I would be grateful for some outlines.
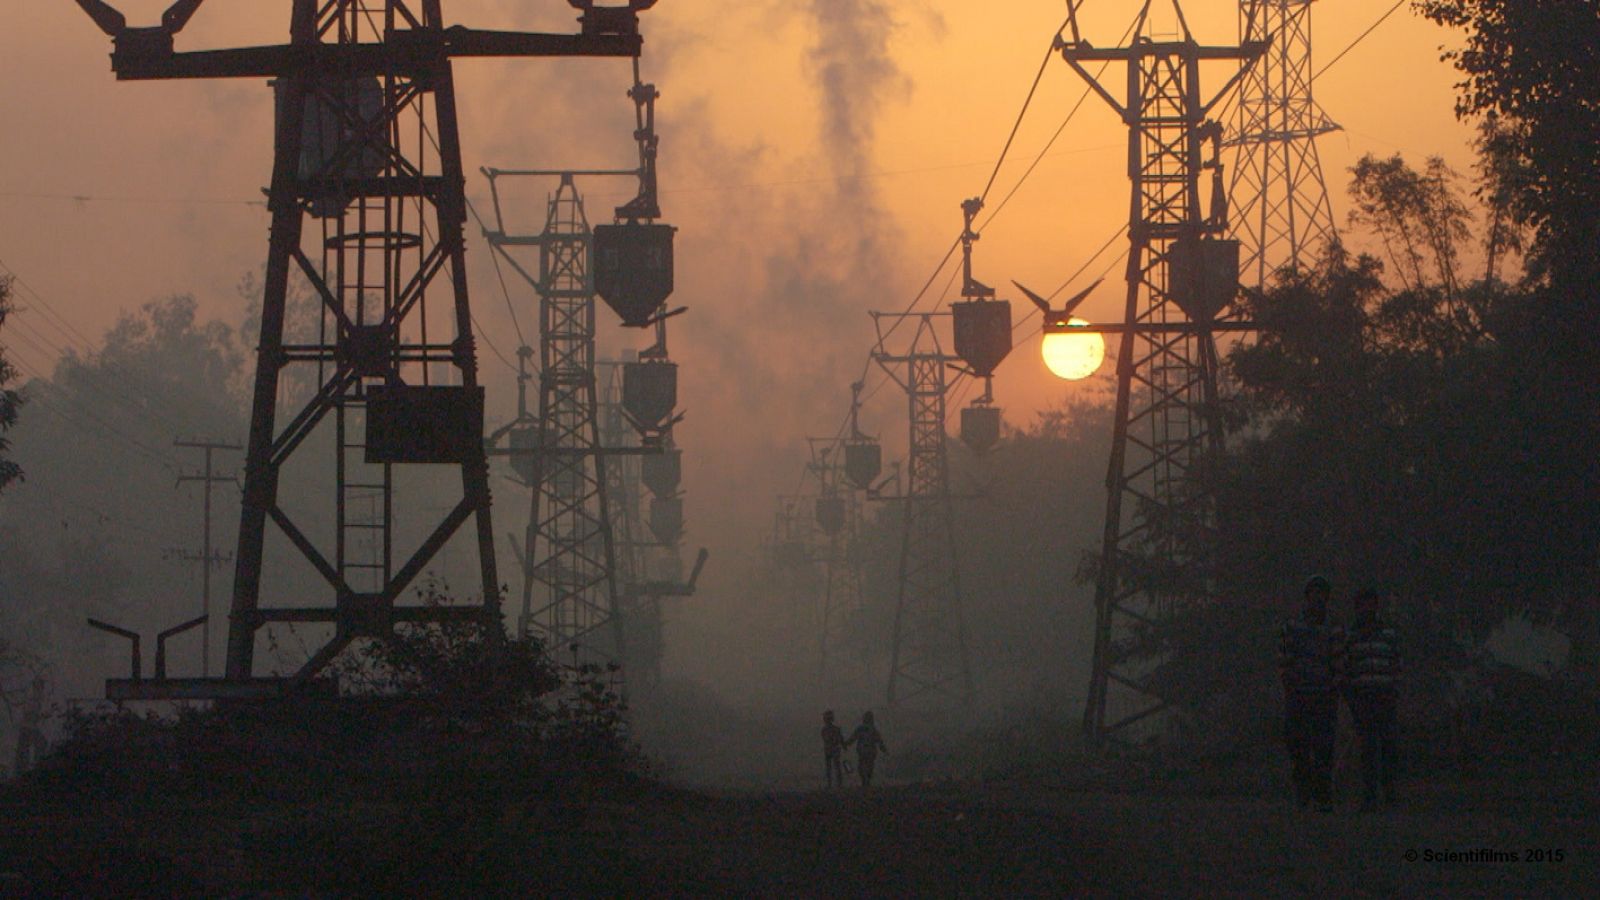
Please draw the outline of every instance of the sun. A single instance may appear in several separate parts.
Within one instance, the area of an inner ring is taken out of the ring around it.
[[[1064,380],[1082,380],[1094,374],[1104,362],[1106,348],[1103,335],[1095,332],[1078,333],[1057,332],[1046,334],[1043,339],[1042,354],[1046,365],[1053,374]],[[1068,321],[1069,328],[1081,328],[1089,325],[1087,321],[1074,317]]]

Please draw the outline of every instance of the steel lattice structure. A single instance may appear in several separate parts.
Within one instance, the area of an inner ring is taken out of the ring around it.
[[[1188,31],[1178,4],[1173,2],[1183,34],[1174,41],[1146,37],[1150,2],[1140,12],[1131,46],[1098,50],[1082,40],[1073,16],[1070,39],[1059,42],[1063,58],[1128,124],[1132,206],[1124,322],[1094,329],[1121,335],[1117,364],[1117,396],[1104,533],[1097,574],[1094,655],[1085,719],[1086,732],[1096,739],[1161,711],[1167,705],[1141,669],[1142,631],[1161,622],[1173,609],[1172,584],[1194,583],[1173,573],[1191,564],[1155,523],[1191,522],[1204,526],[1210,517],[1207,499],[1185,489],[1185,479],[1198,456],[1221,445],[1223,434],[1217,416],[1217,332],[1250,327],[1228,317],[1237,287],[1237,244],[1220,239],[1228,227],[1219,160],[1204,158],[1207,144],[1220,151],[1221,128],[1208,115],[1262,52],[1262,45],[1202,46]],[[1122,63],[1127,77],[1122,100],[1084,67],[1089,62]],[[1201,92],[1201,68],[1208,60],[1229,64],[1236,70],[1220,91],[1208,99]],[[1211,204],[1202,203],[1201,180],[1206,169],[1213,173]],[[1161,578],[1137,565],[1141,556],[1167,567]],[[1114,688],[1126,695],[1126,703],[1107,698]],[[1123,706],[1116,719],[1108,721],[1108,707]]]
[[[139,697],[242,696],[282,691],[284,683],[255,677],[255,649],[261,630],[276,623],[321,623],[333,631],[290,681],[297,686],[318,673],[355,638],[389,636],[396,622],[479,621],[494,639],[501,634],[486,459],[481,437],[482,407],[467,288],[463,233],[466,208],[452,65],[457,56],[639,56],[636,10],[583,7],[583,34],[557,35],[483,31],[444,24],[440,0],[289,0],[289,44],[177,53],[174,40],[203,0],[177,0],[155,27],[134,27],[102,0],[79,0],[79,4],[114,41],[112,65],[119,79],[272,78],[277,98],[274,163],[268,205],[272,217],[224,680],[174,679],[135,687]],[[331,419],[335,443],[332,535],[305,526],[277,503],[284,468]],[[474,605],[401,605],[400,595],[469,519],[475,523],[481,596]],[[268,521],[328,584],[332,602],[264,605],[262,583]],[[448,465],[460,470],[461,499],[437,522],[423,510],[402,509],[393,487],[396,466]],[[305,277],[320,300],[324,326],[317,342],[291,345],[284,340],[286,298],[293,273]],[[292,416],[279,417],[279,386],[288,367],[315,368],[317,390]],[[425,538],[397,560],[395,522],[413,511]],[[370,502],[379,514],[369,522],[353,514],[351,505]],[[429,303],[442,312],[429,334]],[[359,542],[377,549],[371,558],[354,551]]]
[[[538,638],[559,655],[570,652],[575,664],[620,665],[623,659],[623,619],[618,608],[615,549],[606,480],[602,470],[595,354],[596,306],[591,265],[592,232],[572,173],[562,173],[556,190],[549,200],[543,230],[537,234],[513,234],[506,231],[498,170],[487,170],[496,212],[496,227],[485,232],[490,244],[537,292],[539,319],[538,415],[525,431],[512,429],[512,447],[527,453],[521,468],[531,487],[529,517],[519,558],[524,562],[519,632]],[[537,251],[537,269],[518,261],[520,251]]]
[[[861,497],[846,479],[841,443],[831,439],[813,439],[810,471],[817,481],[818,492],[813,501],[816,521],[822,534],[820,545],[820,561],[823,566],[823,584],[819,607],[819,681],[824,697],[831,697],[841,677],[842,648],[849,645],[863,606],[863,576],[858,542],[861,530]]]
[[[1312,89],[1312,5],[1316,0],[1242,0],[1240,9],[1241,33],[1246,40],[1266,42],[1267,50],[1241,82],[1226,144],[1233,150],[1229,196],[1233,204],[1233,236],[1241,242],[1242,274],[1263,285],[1276,268],[1301,261],[1338,234],[1317,148],[1317,137],[1340,129],[1314,101]]]
[[[879,338],[872,358],[907,394],[909,409],[909,441],[906,488],[900,500],[903,519],[893,646],[887,696],[890,706],[928,694],[943,694],[965,701],[971,698],[972,682],[963,617],[960,573],[954,532],[945,425],[949,367],[960,360],[943,350],[934,322],[948,313],[889,314],[873,312]],[[904,353],[891,353],[885,344],[894,328],[883,329],[884,319],[911,324],[915,329]]]
[[[611,455],[602,458],[616,561],[616,579],[621,588],[619,601],[627,626],[624,634],[628,641],[623,654],[631,682],[646,684],[660,682],[663,650],[663,614],[660,596],[640,589],[650,579],[652,551],[658,544],[648,539],[648,525],[644,517],[644,490],[641,479],[641,458],[634,455]],[[637,442],[637,434],[626,422],[623,406],[622,366],[616,363],[600,363],[606,374],[604,394],[600,407],[600,436],[608,447],[620,447]],[[680,567],[671,567],[668,577],[676,580],[681,576]],[[666,549],[676,561],[676,545]]]

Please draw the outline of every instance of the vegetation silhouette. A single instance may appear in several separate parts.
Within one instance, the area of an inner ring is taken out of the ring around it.
[[[243,887],[390,895],[480,889],[493,892],[538,883],[557,890],[565,878],[593,883],[581,868],[562,871],[586,849],[580,825],[584,807],[600,797],[622,802],[650,788],[649,766],[623,733],[623,708],[600,667],[563,670],[533,641],[511,640],[491,649],[480,626],[465,623],[405,629],[392,640],[369,642],[340,662],[344,696],[180,709],[166,716],[121,710],[70,713],[66,736],[36,769],[4,790],[4,806],[28,808],[33,828],[0,833],[9,867],[44,894],[234,893]],[[69,841],[38,841],[40,826],[77,836]],[[252,857],[238,872],[225,854],[242,852]],[[167,857],[180,845],[189,858]]]

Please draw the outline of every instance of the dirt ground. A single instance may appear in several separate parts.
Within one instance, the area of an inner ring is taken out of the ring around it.
[[[1412,783],[1410,797],[1395,809],[1377,814],[1299,812],[1276,798],[1227,794],[1111,793],[1062,789],[1034,783],[891,787],[863,797],[858,791],[744,795],[688,804],[678,827],[646,819],[633,824],[637,841],[704,874],[707,889],[772,896],[1452,896],[1586,896],[1595,891],[1600,803],[1595,792],[1546,784],[1482,781],[1473,783]],[[1517,854],[1518,862],[1426,861],[1424,854],[1480,850]],[[1533,857],[1560,850],[1560,861]],[[677,835],[666,843],[650,835]]]
[[[92,786],[0,785],[0,897],[515,897],[636,895],[710,897],[1590,897],[1600,882],[1600,780],[1574,764],[1486,767],[1473,779],[1412,764],[1393,810],[1358,815],[1355,759],[1342,764],[1338,791],[1347,802],[1330,814],[1291,808],[1282,760],[1270,753],[1182,771],[1145,766],[1135,778],[1112,772],[1106,758],[1062,756],[1017,778],[946,778],[982,768],[918,750],[911,722],[891,722],[893,754],[880,763],[881,786],[824,791],[810,724],[702,724],[686,737],[652,742],[673,750],[659,781],[629,778],[581,783],[572,790],[514,790],[480,780],[452,787],[411,779],[340,793],[282,793],[285,778],[173,796],[125,791],[112,798]],[[1485,850],[1515,857],[1515,863],[1444,857]]]
[[[892,784],[872,789],[713,792],[645,784],[568,798],[487,796],[469,802],[445,796],[424,803],[280,801],[269,798],[245,807],[195,797],[178,804],[150,798],[46,813],[14,794],[0,802],[0,896],[759,896],[763,897],[1266,896],[1367,897],[1594,896],[1600,844],[1600,792],[1594,783],[1516,778],[1503,774],[1471,780],[1444,777],[1409,780],[1402,803],[1383,813],[1297,811],[1270,790],[1194,782],[1123,792],[1034,780]],[[1422,855],[1485,850],[1517,855],[1515,862],[1427,860]]]

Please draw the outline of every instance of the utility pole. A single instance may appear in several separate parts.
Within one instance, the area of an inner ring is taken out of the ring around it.
[[[1203,593],[1206,579],[1194,560],[1181,558],[1168,529],[1184,526],[1207,528],[1213,520],[1210,501],[1188,489],[1186,478],[1201,455],[1221,448],[1224,435],[1217,404],[1217,332],[1253,330],[1233,314],[1238,290],[1238,242],[1224,239],[1229,224],[1219,154],[1223,128],[1209,116],[1266,49],[1258,40],[1239,46],[1203,46],[1193,38],[1178,0],[1170,2],[1182,34],[1174,39],[1156,39],[1147,33],[1152,0],[1146,0],[1137,17],[1131,46],[1101,49],[1081,38],[1074,5],[1069,13],[1070,40],[1058,35],[1057,46],[1064,59],[1127,124],[1131,204],[1124,322],[1082,330],[1121,334],[1113,440],[1107,476],[1108,499],[1097,578],[1094,656],[1083,727],[1094,742],[1164,711],[1170,703],[1151,677],[1151,647],[1144,641],[1149,629],[1168,621],[1178,601],[1200,598],[1176,592]],[[1095,62],[1125,65],[1124,98],[1084,67]],[[1223,63],[1234,71],[1213,96],[1201,93],[1201,70],[1204,63]],[[1208,170],[1212,177],[1210,206],[1201,202],[1201,179]],[[1160,564],[1163,578],[1138,569],[1141,561]]]
[[[211,568],[233,559],[231,554],[224,555],[212,550],[212,486],[218,483],[238,484],[235,474],[218,474],[214,468],[214,454],[218,451],[241,451],[243,447],[237,444],[217,441],[193,439],[189,440],[175,439],[173,443],[176,447],[203,450],[204,465],[202,473],[194,475],[180,475],[177,480],[179,484],[194,482],[202,484],[203,506],[202,549],[198,556],[182,551],[177,556],[184,561],[199,562],[202,575],[202,602],[200,615],[206,618],[207,624],[202,627],[202,675],[207,677],[211,675],[210,656],[211,634]]]
[[[290,10],[288,44],[178,52],[174,41],[203,0],[177,0],[154,27],[129,27],[124,16],[102,0],[77,1],[114,43],[111,66],[120,80],[231,78],[271,80],[277,103],[273,169],[268,203],[271,223],[229,630],[226,684],[150,683],[136,686],[141,698],[272,695],[305,688],[356,638],[389,638],[401,623],[477,622],[492,646],[503,637],[483,433],[483,400],[469,297],[463,229],[467,214],[453,65],[457,57],[639,57],[638,13],[654,0],[606,8],[588,0],[569,0],[581,13],[579,34],[539,34],[446,26],[440,0],[285,0]],[[279,501],[280,482],[306,466],[291,466],[331,424],[335,436],[334,535],[316,540]],[[460,501],[441,519],[405,516],[423,535],[409,555],[395,560],[394,466],[446,466],[460,473]],[[475,530],[480,596],[460,605],[401,604],[407,586],[469,521]],[[327,594],[279,606],[262,603],[269,522],[327,583]],[[317,623],[326,639],[288,680],[257,677],[255,659],[260,632],[291,623]],[[316,342],[286,342],[284,325],[291,274],[304,278],[319,299],[322,325]],[[277,388],[289,368],[316,372],[317,388],[302,407],[280,418]],[[350,498],[375,491],[383,498],[378,522],[364,525],[346,517]],[[368,529],[383,558],[369,563],[346,558],[352,529]],[[437,384],[432,370],[442,364],[456,370]]]
[[[1224,146],[1233,149],[1233,165],[1228,194],[1234,208],[1232,236],[1241,242],[1241,273],[1263,286],[1276,269],[1289,264],[1300,265],[1338,234],[1317,147],[1317,137],[1339,130],[1313,99],[1312,38],[1312,0],[1240,0],[1240,33],[1245,40],[1266,43],[1267,50],[1241,81],[1234,117]]]

